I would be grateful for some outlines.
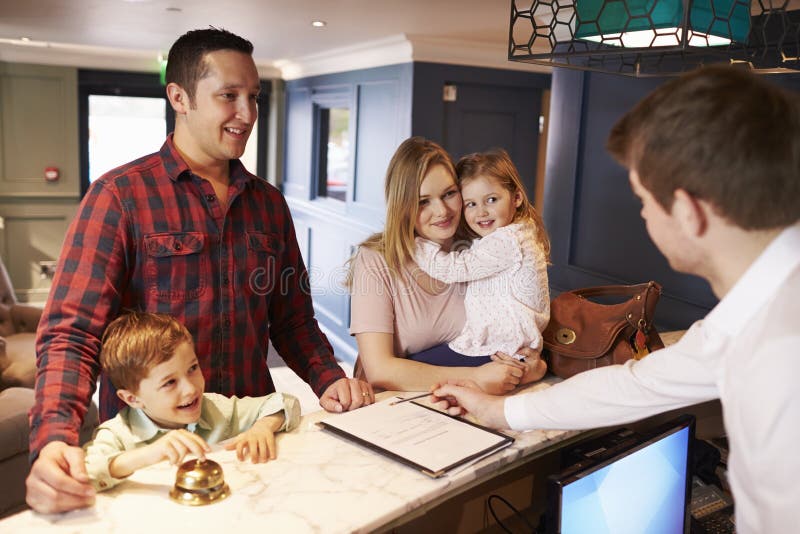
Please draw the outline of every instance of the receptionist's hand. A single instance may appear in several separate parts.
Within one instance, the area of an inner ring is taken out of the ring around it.
[[[504,415],[504,397],[486,394],[476,383],[470,380],[456,379],[449,379],[445,382],[432,385],[431,392],[435,407],[452,415],[472,414],[480,423],[493,428],[509,428]]]
[[[329,412],[340,412],[353,410],[374,403],[375,398],[372,386],[367,382],[351,378],[342,378],[335,382],[325,391],[320,399],[320,404],[322,408]]]

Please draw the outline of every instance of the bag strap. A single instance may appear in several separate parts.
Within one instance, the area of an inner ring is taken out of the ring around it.
[[[578,289],[569,292],[581,298],[609,296],[620,296],[631,297],[638,296],[636,303],[630,302],[631,307],[625,318],[630,325],[646,333],[650,330],[656,305],[661,293],[661,285],[654,281],[633,285],[622,285],[600,286]]]
[[[578,289],[570,291],[578,296],[583,297],[616,296],[633,296],[641,293],[651,288],[656,288],[660,293],[660,285],[653,281],[635,285],[619,285],[601,286]]]

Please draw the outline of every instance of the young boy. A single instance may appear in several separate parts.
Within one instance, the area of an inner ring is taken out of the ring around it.
[[[100,491],[113,487],[138,469],[166,460],[175,465],[179,464],[188,453],[202,458],[210,449],[209,445],[234,437],[224,448],[230,450],[235,448],[240,462],[248,455],[254,464],[276,458],[275,432],[290,430],[298,425],[300,411],[297,399],[290,395],[275,393],[261,397],[229,397],[212,393],[204,393],[205,381],[199,366],[192,338],[187,329],[175,319],[166,315],[136,312],[124,315],[113,321],[104,333],[100,359],[101,366],[117,390],[118,397],[127,404],[117,416],[99,426],[92,441],[85,446],[87,471],[94,488]]]

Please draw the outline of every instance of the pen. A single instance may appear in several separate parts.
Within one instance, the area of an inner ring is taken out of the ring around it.
[[[402,399],[391,402],[390,405],[394,405],[405,402],[429,396],[431,394],[428,392],[420,394],[417,395]]]

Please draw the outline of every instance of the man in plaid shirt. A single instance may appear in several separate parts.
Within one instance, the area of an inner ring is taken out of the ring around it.
[[[281,194],[264,180],[248,173],[239,160],[256,119],[260,84],[250,42],[226,31],[214,29],[190,31],[177,40],[169,52],[166,94],[176,114],[175,130],[159,151],[109,172],[91,186],[66,237],[50,296],[40,324],[37,345],[36,403],[31,412],[30,452],[33,463],[27,482],[27,503],[35,510],[49,514],[92,505],[95,496],[85,471],[82,449],[78,447],[78,430],[88,408],[99,371],[98,354],[104,328],[126,308],[170,314],[186,325],[193,336],[208,391],[237,396],[260,396],[275,391],[266,363],[269,339],[289,366],[314,389],[326,411],[352,410],[375,400],[369,383],[347,378],[334,359],[332,348],[315,320],[305,271],[287,205]],[[101,376],[100,405],[101,421],[114,415],[120,406],[112,385]]]

